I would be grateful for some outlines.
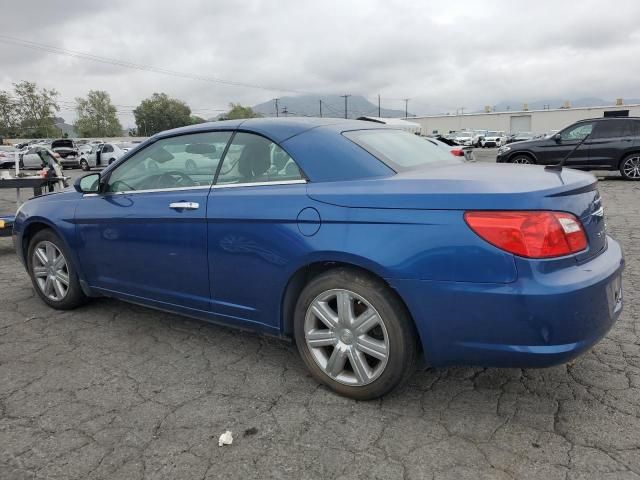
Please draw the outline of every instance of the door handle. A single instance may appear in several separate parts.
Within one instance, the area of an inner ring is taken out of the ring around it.
[[[170,209],[183,210],[195,210],[199,208],[199,203],[195,202],[174,202],[169,204]]]

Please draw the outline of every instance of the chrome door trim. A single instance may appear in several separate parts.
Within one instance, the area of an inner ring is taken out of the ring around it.
[[[252,182],[244,183],[222,184],[217,184],[212,186],[213,189],[232,188],[246,187],[265,186],[282,185],[305,184],[308,182],[304,179],[299,179],[297,180],[269,181],[265,182]]]

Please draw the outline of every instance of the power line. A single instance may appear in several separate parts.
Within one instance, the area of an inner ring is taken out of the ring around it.
[[[125,68],[151,72],[178,77],[207,82],[247,88],[259,89],[269,91],[288,92],[300,94],[313,94],[304,91],[253,84],[194,74],[183,72],[142,64],[106,57],[95,55],[89,53],[52,46],[5,35],[0,35],[0,42],[55,54],[67,56],[102,63],[118,66]]]

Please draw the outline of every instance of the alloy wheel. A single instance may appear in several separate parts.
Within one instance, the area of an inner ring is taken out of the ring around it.
[[[626,177],[633,179],[640,179],[640,156],[634,156],[626,159],[622,167],[623,173]]]
[[[334,289],[324,292],[314,299],[308,309],[305,317],[304,330],[306,344],[313,359],[326,375],[338,382],[352,386],[364,386],[376,380],[384,371],[389,355],[389,338],[383,319],[372,305],[365,299],[356,293],[343,289]]]
[[[512,163],[517,164],[531,164],[533,163],[530,158],[524,156],[520,156],[513,159]]]
[[[52,301],[60,301],[65,298],[69,289],[69,271],[66,259],[58,247],[50,241],[42,241],[33,249],[32,266],[33,273],[37,284],[43,294]]]

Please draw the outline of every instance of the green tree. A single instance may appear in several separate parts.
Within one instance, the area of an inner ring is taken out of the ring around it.
[[[18,116],[15,101],[9,92],[5,91],[0,91],[0,137],[8,138],[17,137],[18,135],[19,118]]]
[[[90,90],[86,98],[76,98],[76,109],[77,119],[74,124],[74,128],[80,136],[87,137],[109,137],[120,136],[122,133],[122,127],[117,117],[117,112],[116,108],[112,103],[109,95],[106,91]]]
[[[191,124],[191,110],[183,101],[176,99],[170,97],[164,93],[154,93],[151,97],[144,100],[141,103],[134,111],[134,115],[137,127],[138,134],[149,136],[164,130],[183,126]]]
[[[208,121],[203,118],[199,116],[193,115],[190,118],[190,123],[193,124],[198,124],[207,122]]]
[[[239,119],[254,118],[262,116],[255,112],[249,107],[245,107],[240,104],[230,103],[230,111],[223,115],[224,120]]]
[[[38,88],[35,82],[23,81],[14,85],[16,113],[19,119],[20,136],[25,137],[34,137],[49,136],[57,132],[54,122],[54,118],[53,113],[59,110],[56,100],[58,93],[55,89]]]

